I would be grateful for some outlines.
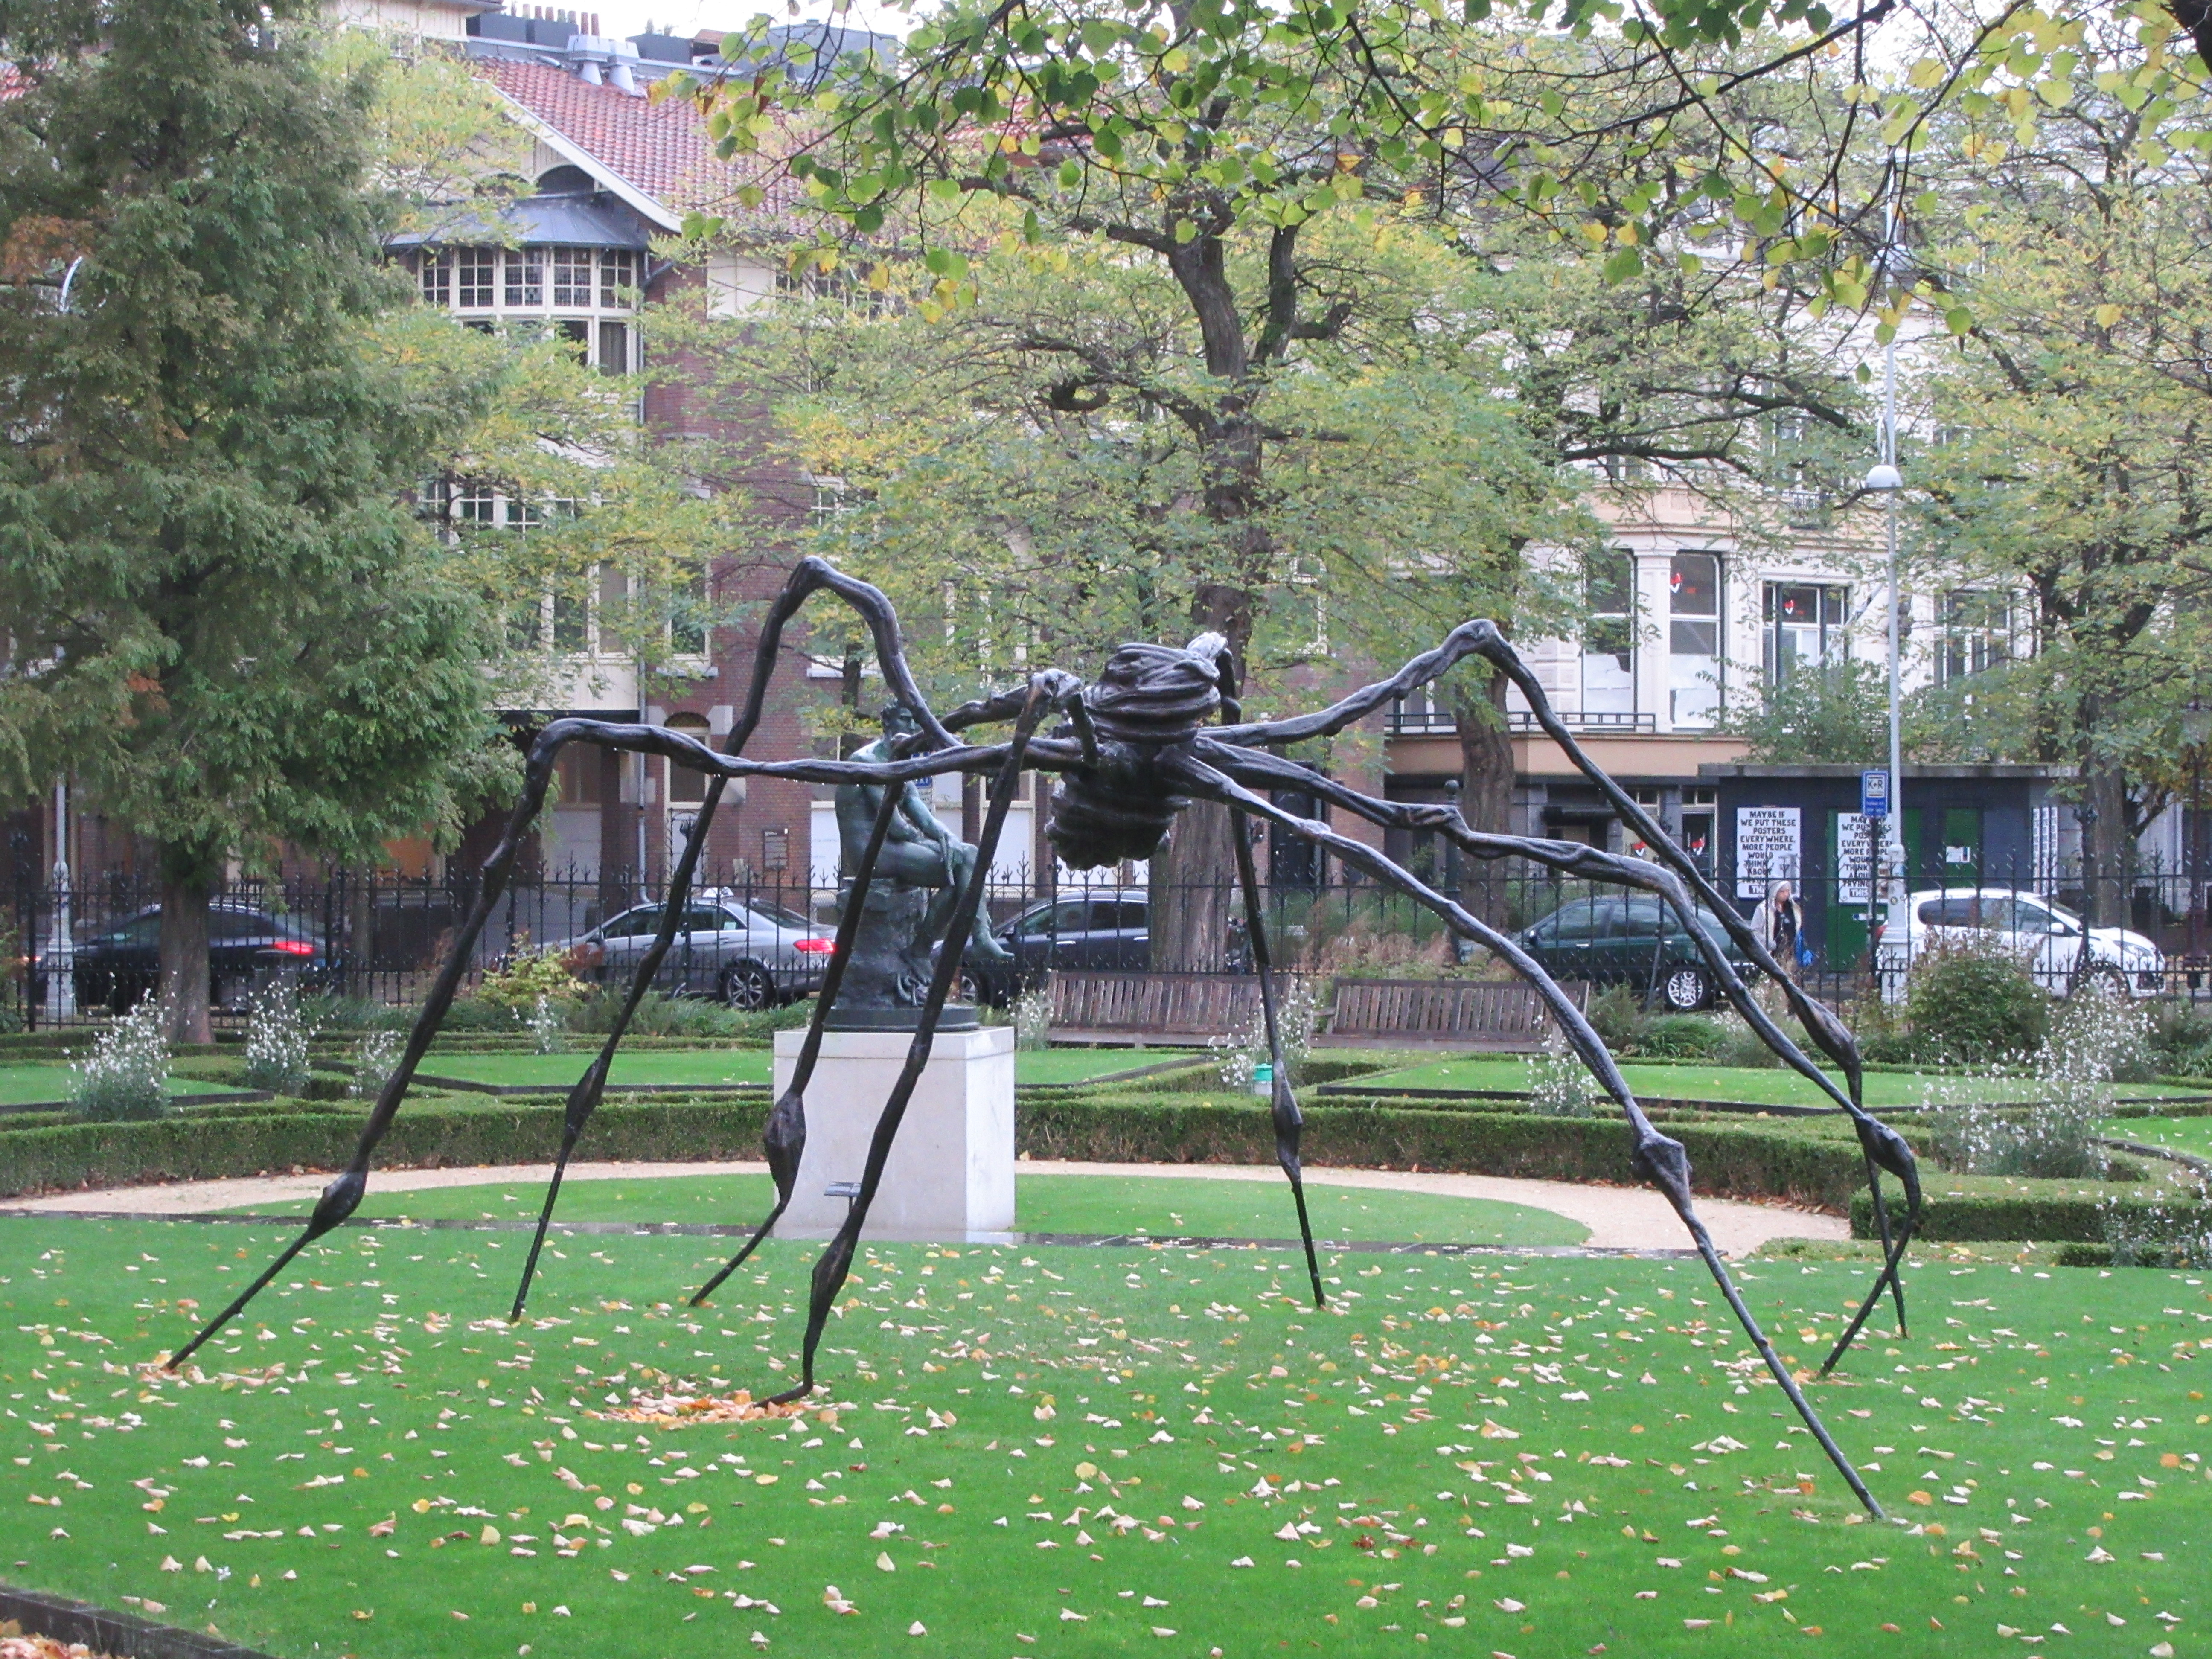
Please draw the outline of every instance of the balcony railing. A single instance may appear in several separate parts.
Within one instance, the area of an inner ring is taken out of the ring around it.
[[[1559,714],[1571,731],[1579,734],[1599,735],[1656,734],[1656,716],[1647,713],[1560,710]],[[1389,717],[1385,731],[1390,736],[1449,736],[1456,733],[1456,723],[1448,709],[1394,709]],[[1513,735],[1531,735],[1540,732],[1533,714],[1527,711],[1508,711],[1508,729]]]

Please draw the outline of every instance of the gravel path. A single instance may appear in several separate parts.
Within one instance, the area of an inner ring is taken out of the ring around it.
[[[1650,1189],[1442,1173],[1310,1167],[1306,1176],[1311,1184],[1398,1190],[1511,1202],[1566,1216],[1589,1229],[1589,1246],[1618,1249],[1682,1249],[1687,1237],[1666,1200]],[[9,1212],[192,1214],[298,1200],[319,1194],[328,1176],[307,1175],[217,1180],[68,1193],[18,1200],[0,1207]],[[1709,1199],[1699,1202],[1699,1212],[1722,1252],[1740,1256],[1777,1237],[1847,1238],[1848,1224],[1840,1217],[1784,1205]],[[1023,1173],[1280,1182],[1283,1176],[1273,1166],[1051,1162],[1024,1159]],[[373,1189],[395,1193],[468,1185],[543,1182],[550,1172],[545,1164],[382,1171],[373,1176]],[[568,1182],[724,1174],[766,1174],[763,1162],[731,1161],[690,1163],[576,1163],[568,1168]]]

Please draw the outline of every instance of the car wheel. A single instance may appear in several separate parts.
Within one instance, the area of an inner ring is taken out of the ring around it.
[[[732,965],[721,974],[719,987],[720,1000],[731,1007],[745,1011],[762,1011],[775,1006],[776,990],[772,976],[759,963],[746,962]]]
[[[1662,983],[1662,998],[1667,1007],[1674,1012],[1692,1012],[1704,1008],[1711,1000],[1711,982],[1705,969],[1686,965],[1674,968],[1668,971]]]

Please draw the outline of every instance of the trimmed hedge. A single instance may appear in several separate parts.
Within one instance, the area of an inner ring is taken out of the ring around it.
[[[356,1108],[268,1102],[128,1124],[57,1123],[0,1129],[0,1198],[48,1190],[234,1176],[274,1170],[337,1168],[350,1156],[363,1115]],[[1331,1104],[1308,1113],[1304,1151],[1313,1164],[1399,1167],[1575,1181],[1630,1181],[1628,1133],[1620,1121]],[[1266,1164],[1274,1157],[1272,1126],[1265,1106],[1115,1097],[1022,1100],[1017,1112],[1018,1149],[1032,1157],[1102,1161]],[[1859,1174],[1855,1147],[1764,1128],[1686,1123],[1674,1129],[1688,1147],[1701,1191],[1842,1206]],[[578,1155],[627,1161],[758,1158],[769,1103],[765,1097],[609,1103],[596,1113]],[[540,1104],[412,1109],[400,1114],[378,1158],[386,1167],[435,1167],[550,1160],[556,1152],[562,1115],[557,1107]]]
[[[2065,1191],[1956,1194],[1925,1193],[1922,1223],[1917,1236],[1929,1242],[2038,1240],[2106,1246],[2107,1212],[2096,1194],[2082,1193],[2076,1183],[2051,1182],[2050,1187]],[[1851,1236],[1861,1239],[1877,1237],[1870,1200],[1863,1189],[1850,1200]],[[2118,1207],[2121,1215],[2148,1218],[2154,1206],[2123,1200]],[[1893,1223],[1900,1212],[1893,1183],[1887,1188],[1891,1194]]]
[[[191,1113],[160,1120],[124,1123],[78,1123],[0,1131],[0,1198],[46,1191],[247,1176],[271,1170],[336,1169],[350,1158],[365,1113],[292,1103],[290,1112]],[[757,1158],[769,1102],[763,1098],[611,1103],[599,1109],[579,1149],[580,1158],[620,1160],[692,1160]],[[403,1111],[379,1151],[383,1167],[436,1167],[550,1160],[557,1152],[563,1115],[557,1106]]]

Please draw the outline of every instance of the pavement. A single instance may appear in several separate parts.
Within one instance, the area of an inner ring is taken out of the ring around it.
[[[1613,1249],[1680,1249],[1691,1242],[1671,1207],[1655,1190],[1449,1173],[1309,1167],[1304,1173],[1310,1184],[1408,1192],[1512,1202],[1567,1217],[1589,1229],[1588,1247]],[[13,1212],[187,1215],[295,1202],[319,1194],[329,1176],[315,1174],[224,1179],[70,1192],[10,1201],[0,1208]],[[1707,1198],[1698,1211],[1722,1253],[1740,1257],[1777,1238],[1845,1239],[1849,1225],[1844,1218],[1785,1205]],[[1275,1166],[1062,1162],[1022,1159],[1022,1174],[1282,1182]],[[374,1190],[404,1192],[460,1186],[545,1182],[550,1165],[535,1164],[380,1171],[371,1177]],[[755,1161],[590,1163],[571,1164],[565,1182],[732,1174],[766,1175],[767,1164]]]

